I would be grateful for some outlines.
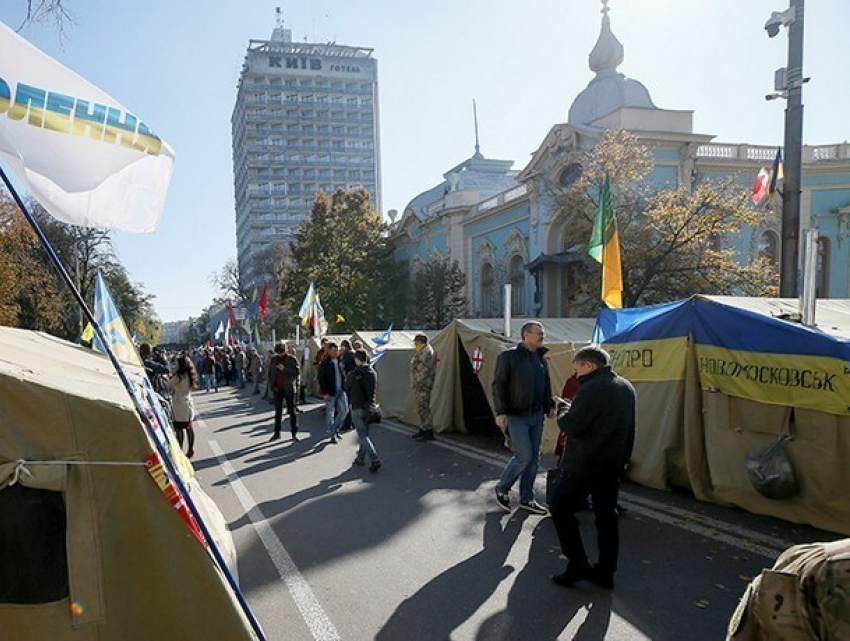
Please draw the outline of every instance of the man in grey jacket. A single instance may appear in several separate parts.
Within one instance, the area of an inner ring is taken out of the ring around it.
[[[567,571],[552,577],[553,582],[562,586],[569,586],[580,580],[588,580],[608,589],[613,588],[613,577],[616,570],[619,544],[617,502],[620,477],[631,455],[635,436],[636,395],[631,383],[614,373],[610,365],[609,355],[600,347],[590,346],[579,350],[574,356],[573,367],[579,379],[579,388],[572,403],[558,402],[558,428],[567,435],[560,465],[562,472],[550,509],[562,550],[568,561]],[[591,568],[583,545],[579,524],[575,514],[582,506],[587,496],[591,496],[598,536],[599,563]]]

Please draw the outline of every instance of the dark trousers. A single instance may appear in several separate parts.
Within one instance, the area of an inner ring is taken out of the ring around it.
[[[295,410],[294,391],[292,390],[287,391],[274,389],[274,408],[275,412],[274,425],[274,433],[279,435],[281,431],[282,415],[282,408],[284,401],[286,402],[287,412],[289,416],[291,432],[294,436],[297,432],[297,419]]]
[[[556,490],[553,502],[549,506],[562,551],[572,566],[589,566],[576,514],[584,505],[587,497],[591,495],[595,519],[599,557],[598,565],[600,572],[612,575],[616,572],[619,542],[617,504],[619,484],[619,475],[614,472],[572,473],[565,472],[562,476]]]

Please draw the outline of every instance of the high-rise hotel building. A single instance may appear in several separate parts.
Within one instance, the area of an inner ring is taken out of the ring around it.
[[[372,55],[372,49],[342,45],[292,42],[291,32],[278,23],[270,40],[250,40],[239,82],[236,102],[232,117],[232,130],[238,258],[240,272],[247,283],[256,284],[265,279],[271,268],[266,251],[272,243],[289,241],[294,237],[300,221],[306,217],[319,190],[330,194],[338,188],[364,187],[370,192],[373,205],[380,212],[380,181],[377,61]]]

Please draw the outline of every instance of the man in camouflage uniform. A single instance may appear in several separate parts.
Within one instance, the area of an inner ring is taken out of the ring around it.
[[[427,337],[423,334],[417,334],[414,339],[416,352],[411,360],[411,385],[420,421],[419,431],[412,438],[421,442],[429,441],[434,439],[431,409],[431,393],[434,383],[436,366],[433,348],[429,345]]]
[[[829,543],[815,543],[792,546],[781,554],[771,570],[766,570],[748,586],[729,624],[727,639],[733,641],[753,641],[765,639],[805,640],[810,639],[850,639],[850,538]]]

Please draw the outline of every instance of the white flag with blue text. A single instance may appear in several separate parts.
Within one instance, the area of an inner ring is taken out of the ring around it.
[[[0,23],[0,158],[51,215],[67,223],[95,228],[142,233],[154,233],[161,215],[174,163],[174,150],[146,124],[109,95],[36,48],[4,24]]]

